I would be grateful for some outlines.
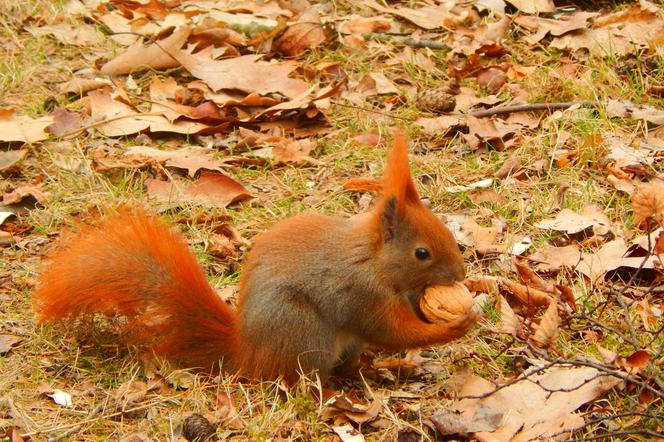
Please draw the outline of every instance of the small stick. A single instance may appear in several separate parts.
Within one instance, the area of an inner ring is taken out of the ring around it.
[[[568,102],[538,103],[531,103],[512,105],[471,112],[466,114],[459,114],[454,116],[470,116],[478,118],[501,114],[505,114],[528,111],[548,111],[562,109],[567,109],[573,106],[578,105],[582,107],[598,107],[600,103],[592,101],[572,101]]]
[[[370,32],[362,34],[365,40],[390,41],[394,41],[405,45],[417,48],[442,49],[450,48],[450,46],[446,43],[423,39],[418,40],[408,37],[402,37],[386,34]]]

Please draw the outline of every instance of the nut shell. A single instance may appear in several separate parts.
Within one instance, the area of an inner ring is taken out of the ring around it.
[[[451,322],[462,318],[468,315],[473,306],[473,299],[472,295],[466,287],[461,283],[455,283],[454,285],[448,286],[437,285],[426,287],[424,295],[420,300],[420,308],[426,319],[433,323],[438,322]]]

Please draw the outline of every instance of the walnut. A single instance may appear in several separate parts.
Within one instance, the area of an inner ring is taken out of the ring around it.
[[[466,287],[461,283],[455,283],[454,285],[448,286],[439,285],[426,287],[424,295],[420,300],[420,308],[426,319],[434,323],[439,322],[451,322],[462,318],[468,315],[473,306],[473,299],[472,295]]]

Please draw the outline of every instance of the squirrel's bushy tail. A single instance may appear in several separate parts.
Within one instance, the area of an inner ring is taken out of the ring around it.
[[[46,270],[40,277],[39,287],[32,302],[39,321],[69,321],[76,318],[96,314],[122,317],[120,323],[129,343],[141,346],[156,354],[192,367],[209,367],[223,358],[232,358],[236,348],[236,314],[213,290],[181,235],[139,209],[125,209],[103,221],[99,227],[86,227],[66,241],[65,246],[53,254]]]

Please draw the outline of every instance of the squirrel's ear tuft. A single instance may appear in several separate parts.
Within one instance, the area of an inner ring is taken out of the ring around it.
[[[408,158],[408,143],[403,129],[395,129],[394,136],[394,145],[390,154],[388,160],[383,180],[383,198],[395,198],[397,209],[399,209],[407,203],[419,203],[419,197],[410,174]]]

